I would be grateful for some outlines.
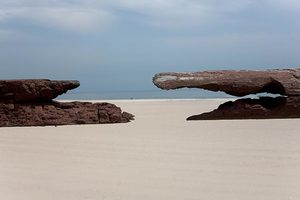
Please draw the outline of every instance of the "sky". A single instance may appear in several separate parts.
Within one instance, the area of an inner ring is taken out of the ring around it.
[[[266,69],[296,67],[300,67],[300,0],[295,0],[0,0],[0,79],[37,78],[60,79],[78,79],[81,83],[80,92],[105,91],[148,90],[156,89],[152,82],[152,78],[155,73],[174,71],[194,71],[228,69]]]

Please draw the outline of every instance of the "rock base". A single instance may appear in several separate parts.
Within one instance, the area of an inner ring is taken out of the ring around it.
[[[269,97],[261,97],[258,99],[252,99],[248,98],[244,99],[240,99],[233,102],[231,101],[225,103],[221,105],[216,109],[210,112],[205,113],[198,115],[191,116],[186,120],[214,120],[237,119],[265,119],[288,118],[300,118],[300,97],[294,96],[296,97],[275,97],[277,98]]]
[[[53,101],[48,102],[32,103],[22,103],[4,102],[0,102],[0,127],[25,126],[33,126],[64,125],[87,124],[96,124],[119,123],[124,123],[128,122],[135,117],[131,114],[126,112],[122,112],[121,109],[113,104],[107,103],[100,103],[78,102],[67,102],[65,103]]]

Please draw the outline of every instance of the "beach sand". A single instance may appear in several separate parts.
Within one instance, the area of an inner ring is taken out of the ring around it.
[[[108,200],[142,200],[154,199],[168,200],[197,199],[215,200],[219,199],[242,200],[265,200],[300,199],[300,119],[262,120],[185,121],[188,116],[214,109],[225,100],[129,100],[127,101],[108,101],[120,106],[124,110],[135,114],[135,121],[125,124],[89,125],[50,127],[0,128],[0,199],[11,200]]]

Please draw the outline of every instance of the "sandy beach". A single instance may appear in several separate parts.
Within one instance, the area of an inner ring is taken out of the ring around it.
[[[197,114],[215,109],[224,99],[208,99],[206,100],[145,100],[109,101],[119,106],[124,110],[135,114],[135,121],[125,124],[88,125],[49,127],[0,128],[0,199],[11,200],[64,200],[68,199],[77,200],[119,200],[162,199],[166,200],[199,199],[215,200],[219,199],[242,200],[265,200],[300,199],[300,119],[195,121],[188,121],[184,120],[190,115]]]

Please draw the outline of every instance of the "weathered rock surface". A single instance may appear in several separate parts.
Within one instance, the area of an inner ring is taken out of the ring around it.
[[[27,79],[25,80],[0,80],[0,101],[12,100],[17,103],[18,102],[35,102],[46,101],[51,100],[62,94],[67,92],[69,90],[79,87],[80,84],[79,81],[74,80],[68,81],[60,81],[44,79]]]
[[[107,103],[72,102],[61,102],[53,101],[57,96],[79,86],[79,81],[55,81],[43,79],[38,79],[34,80],[0,80],[0,127],[23,126],[35,126],[58,125],[89,124],[118,123],[124,123],[134,119],[133,115],[129,113],[120,111],[122,110],[113,104]]]
[[[34,103],[12,103],[0,104],[0,126],[35,126],[58,125],[86,124],[120,123],[128,122],[133,119],[134,115],[124,112],[122,112],[120,108],[112,104],[106,103],[71,102],[65,103],[53,101],[48,102]]]
[[[300,97],[293,96],[295,97],[278,97],[274,98],[270,97],[262,97],[258,99],[249,99],[251,98],[244,99],[240,99],[233,102],[231,101],[222,104],[216,109],[210,112],[199,114],[201,115],[195,115],[187,118],[187,120],[212,120],[235,119],[263,119],[286,118],[300,118]]]
[[[186,87],[191,88],[200,88],[215,91],[222,91],[228,94],[236,96],[243,96],[251,94],[264,93],[278,94],[283,96],[275,98],[269,97],[264,97],[257,99],[242,99],[231,102],[227,102],[219,106],[219,108],[211,112],[205,113],[198,115],[191,116],[186,120],[201,120],[224,119],[255,119],[278,118],[300,118],[300,69],[276,69],[278,70],[254,71],[247,71],[243,70],[237,71],[230,70],[197,72],[189,73],[164,73],[156,74],[153,79],[153,83],[158,87],[162,89],[174,89]]]
[[[239,71],[230,70],[216,71],[210,71],[186,73],[164,73],[156,74],[153,79],[153,83],[158,87],[162,89],[174,89],[186,87],[191,88],[200,88],[215,91],[222,91],[228,94],[236,96],[244,96],[250,94],[254,94],[266,92],[274,94],[277,94],[289,96],[296,96],[300,95],[300,69],[285,69],[279,70],[253,71],[247,71],[243,70]]]

